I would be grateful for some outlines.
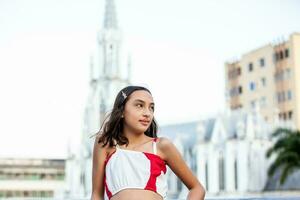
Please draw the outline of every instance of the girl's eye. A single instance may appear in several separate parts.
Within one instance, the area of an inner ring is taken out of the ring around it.
[[[137,104],[135,105],[139,108],[143,108],[143,104]],[[153,106],[149,108],[153,113],[154,111],[154,107]]]

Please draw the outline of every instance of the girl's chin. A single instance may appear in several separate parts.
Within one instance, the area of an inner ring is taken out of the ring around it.
[[[147,129],[143,128],[139,129],[138,130],[138,131],[143,133],[146,132]]]
[[[147,131],[149,127],[150,126],[146,126],[138,124],[138,125],[135,126],[130,128],[131,130],[132,131],[136,133],[143,133]]]
[[[136,128],[137,132],[139,132],[143,133],[147,131],[148,127],[138,127]]]

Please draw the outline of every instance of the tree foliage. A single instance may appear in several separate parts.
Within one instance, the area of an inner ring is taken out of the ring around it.
[[[276,171],[280,170],[281,173],[280,178],[280,184],[282,184],[286,181],[287,177],[295,171],[300,169],[300,131],[295,131],[288,129],[282,128],[278,128],[280,129],[275,130],[272,136],[277,137],[278,137],[278,139],[273,146],[267,151],[266,155],[268,158],[273,154],[277,155],[275,160],[270,166],[268,170],[268,174],[269,176],[273,176]]]

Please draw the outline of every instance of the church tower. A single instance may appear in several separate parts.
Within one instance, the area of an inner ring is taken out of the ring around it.
[[[120,89],[129,84],[130,77],[128,72],[130,71],[129,66],[125,66],[125,68],[120,66],[120,62],[121,42],[122,44],[121,36],[121,32],[118,26],[116,11],[114,0],[106,0],[105,14],[104,19],[103,28],[99,35],[98,39],[98,43],[100,48],[100,56],[103,56],[100,59],[100,63],[102,67],[100,73],[99,81],[100,93],[100,121],[102,122],[106,113],[112,109],[114,99]]]
[[[98,34],[96,51],[90,60],[90,64],[89,91],[84,113],[82,133],[80,144],[80,146],[75,154],[75,157],[69,156],[68,161],[71,170],[67,171],[67,178],[70,180],[66,192],[67,196],[74,197],[90,197],[92,186],[92,155],[95,137],[90,137],[99,131],[101,124],[108,112],[110,112],[113,106],[114,100],[119,90],[130,84],[130,77],[131,61],[127,60],[128,65],[122,65],[120,60],[121,48],[121,32],[118,26],[116,11],[114,0],[106,0],[103,26],[102,27]],[[76,180],[71,177],[79,177]]]

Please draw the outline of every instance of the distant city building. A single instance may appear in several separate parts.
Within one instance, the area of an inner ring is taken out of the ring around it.
[[[65,177],[65,160],[53,159],[28,159],[6,158],[0,158],[0,198],[13,197],[61,197],[64,193],[65,186],[66,186],[64,181]]]
[[[267,160],[266,155],[267,149],[271,147],[274,142],[274,138],[271,138],[271,133],[278,127],[285,127],[290,128],[293,124],[288,121],[282,121],[277,119],[276,125],[266,122],[257,109],[252,112],[246,112],[242,110],[236,110],[236,111],[220,114],[215,117],[191,122],[162,126],[158,135],[170,138],[181,153],[186,162],[206,189],[208,197],[220,196],[224,197],[229,196],[241,196],[253,193],[260,193],[264,191],[268,182],[267,170],[272,159]],[[186,198],[188,190],[169,168],[168,170],[169,197],[182,199]],[[272,179],[275,186],[268,189],[272,190],[278,189],[278,183],[279,179]],[[300,184],[299,180],[293,183]]]
[[[250,52],[243,55],[240,59],[225,63],[226,89],[228,105],[232,110],[234,110],[242,108],[248,110],[252,109],[255,107],[260,107],[260,112],[267,121],[274,122],[274,114],[278,115],[281,120],[292,120],[297,128],[300,129],[300,108],[299,104],[300,100],[300,33],[293,33],[287,41],[281,41],[274,44],[269,44],[258,49],[253,50]]]
[[[79,156],[70,152],[67,165],[67,176],[68,188],[66,192],[67,196],[82,197],[90,197],[92,186],[92,154],[95,138],[91,138],[91,136],[100,130],[100,126],[107,114],[113,106],[114,100],[119,90],[130,84],[130,59],[126,66],[122,66],[120,60],[121,37],[121,33],[118,27],[116,11],[114,0],[106,0],[104,19],[104,23],[102,29],[99,33],[98,38],[98,47],[96,51],[96,55],[91,59],[90,72],[90,86],[88,99],[84,115],[84,124]]]

